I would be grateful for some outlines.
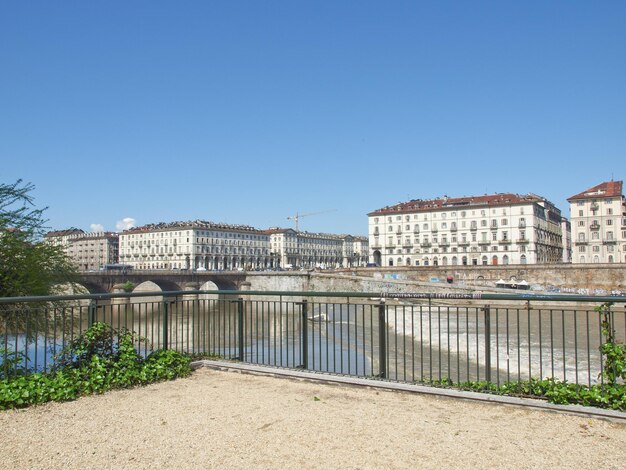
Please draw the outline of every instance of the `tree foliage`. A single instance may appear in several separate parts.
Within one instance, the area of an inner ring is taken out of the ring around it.
[[[31,193],[35,187],[31,184],[19,180],[12,184],[0,183],[0,297],[8,297],[55,294],[58,285],[75,281],[77,271],[62,248],[42,241],[42,236],[45,230],[44,209],[34,208],[34,200]]]

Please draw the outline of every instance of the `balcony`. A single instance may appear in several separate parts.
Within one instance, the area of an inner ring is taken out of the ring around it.
[[[424,242],[419,245],[423,248],[428,248],[432,247],[432,244],[429,242]]]
[[[450,246],[450,242],[443,240],[439,243],[440,248],[441,247],[448,247]]]
[[[599,209],[599,204],[598,206],[597,202],[593,202],[592,204],[591,202],[590,209],[594,211],[600,210]]]
[[[473,232],[477,231],[478,227],[476,226],[471,226],[470,229],[470,231],[474,231]]]
[[[589,242],[587,241],[575,241],[574,244],[575,246],[584,245],[588,245]]]
[[[605,239],[604,241],[603,239],[603,244],[606,245],[615,245],[617,242],[617,240],[613,239]]]
[[[600,229],[600,225],[597,223],[595,222],[591,224],[590,227],[591,230],[598,230]]]
[[[498,240],[498,243],[502,245],[504,245],[511,244],[511,240],[507,238],[508,239],[503,238],[503,239]]]
[[[457,243],[459,244],[457,245],[462,246],[469,246],[470,243],[467,241],[461,241]]]
[[[431,232],[436,233],[438,233],[438,228],[436,227],[432,227]]]
[[[521,239],[517,239],[516,242],[518,244],[527,244],[529,243],[529,239],[523,238],[519,238]]]
[[[452,226],[450,229],[451,232],[457,232],[457,230],[458,230],[456,226]]]
[[[490,245],[491,243],[490,241],[486,240],[482,240],[478,242],[478,245]]]
[[[522,222],[520,221],[518,225],[518,228],[525,228],[526,226],[526,222]]]
[[[401,245],[405,248],[409,248],[413,247],[413,242],[405,242]]]
[[[371,249],[374,250],[380,250],[382,248],[380,244],[381,243],[377,243],[377,244],[372,245]]]

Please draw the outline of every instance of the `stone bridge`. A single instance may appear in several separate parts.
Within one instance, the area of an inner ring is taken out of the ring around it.
[[[120,289],[126,284],[132,290],[144,285],[144,290],[155,290],[154,284],[162,291],[207,290],[240,290],[247,285],[246,280],[246,274],[241,272],[185,272],[148,270],[150,271],[133,270],[125,272],[82,272],[80,283],[91,293],[110,293]]]

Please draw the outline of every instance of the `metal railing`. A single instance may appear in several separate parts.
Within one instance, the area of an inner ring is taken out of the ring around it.
[[[499,383],[522,381],[531,378],[552,378],[585,385],[601,382],[603,365],[600,347],[603,342],[600,314],[593,309],[605,302],[613,302],[612,320],[618,342],[626,341],[626,297],[589,297],[569,295],[369,293],[224,291],[181,291],[0,299],[0,364],[13,354],[22,357],[23,366],[33,370],[49,370],[53,364],[55,355],[97,320],[117,328],[126,328],[149,340],[138,345],[144,355],[155,349],[172,349],[189,354],[210,354],[251,363],[363,377],[376,377],[405,382],[425,382],[447,379],[457,382],[484,380]]]

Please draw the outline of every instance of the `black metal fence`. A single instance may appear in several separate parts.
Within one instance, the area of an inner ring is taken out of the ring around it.
[[[21,366],[33,370],[49,370],[59,352],[94,322],[104,322],[115,328],[128,328],[149,341],[137,344],[143,355],[151,350],[168,348],[191,354],[206,354],[253,363],[364,377],[377,377],[406,382],[450,379],[455,382],[483,380],[498,383],[521,381],[531,378],[552,378],[585,385],[601,382],[603,364],[599,346],[604,342],[600,315],[594,308],[606,302],[613,302],[611,318],[618,342],[626,342],[626,297],[547,296],[498,294],[482,295],[388,294],[306,292],[187,291],[169,292],[0,299],[0,363],[17,358]]]

